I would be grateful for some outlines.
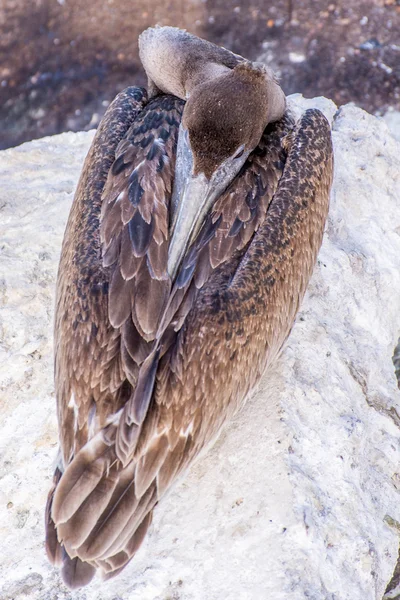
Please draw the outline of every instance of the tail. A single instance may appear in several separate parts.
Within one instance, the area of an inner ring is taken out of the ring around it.
[[[167,405],[155,403],[150,407],[159,353],[156,349],[142,365],[135,391],[131,399],[116,413],[109,418],[109,423],[85,444],[74,457],[63,473],[57,468],[46,511],[47,551],[51,562],[62,565],[62,575],[65,582],[72,589],[86,585],[98,570],[103,579],[113,578],[129,563],[139,548],[151,523],[154,507],[180,474],[185,471],[198,451],[192,429],[175,420],[176,416]]]
[[[138,550],[152,521],[152,511],[158,500],[157,477],[167,455],[171,450],[167,435],[157,433],[157,419],[151,418],[146,421],[146,432],[143,434],[143,424],[151,399],[159,353],[155,351],[143,364],[133,396],[121,410],[112,416],[109,424],[86,443],[63,472],[56,469],[46,508],[46,548],[49,559],[54,564],[62,567],[62,574],[65,584],[72,589],[81,587],[90,582],[98,569],[105,580],[113,577],[125,567]],[[136,453],[139,436],[141,441],[141,454]]]
[[[71,559],[58,540],[56,527],[51,515],[53,501],[56,488],[61,478],[62,474],[61,470],[57,467],[54,473],[53,480],[53,485],[48,495],[45,513],[45,522],[46,536],[45,545],[48,558],[50,562],[56,566],[62,567],[61,571],[63,579],[67,586],[71,589],[76,589],[87,585],[93,577],[96,569],[88,563],[81,561],[78,557]]]
[[[69,588],[74,589],[87,585],[98,569],[103,578],[108,579],[119,573],[133,557],[143,540],[152,520],[152,510],[157,501],[156,481],[152,481],[145,491],[139,489],[135,481],[136,462],[132,462],[124,469],[118,460],[113,449],[103,442],[99,433],[78,454],[62,475],[59,469],[55,470],[53,486],[49,494],[46,510],[46,549],[49,559],[54,565],[62,567],[61,571],[64,582]]]

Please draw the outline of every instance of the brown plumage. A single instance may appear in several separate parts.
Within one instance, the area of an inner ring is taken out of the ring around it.
[[[296,125],[284,109],[284,96],[270,74],[263,68],[170,27],[145,32],[140,53],[150,79],[151,100],[143,89],[130,88],[119,94],[109,108],[95,136],[82,173],[66,229],[58,277],[55,331],[55,377],[60,433],[61,456],[46,509],[47,549],[51,562],[62,565],[63,579],[72,588],[88,584],[97,568],[106,579],[115,575],[133,558],[151,522],[154,507],[203,449],[210,445],[277,354],[288,335],[309,280],[322,239],[332,175],[332,151],[329,125],[319,110],[308,110]],[[181,189],[183,159],[177,157],[178,137],[187,135],[192,182],[204,184],[209,205],[196,215],[191,228],[178,212],[187,199],[187,188]],[[181,76],[168,87],[168,74],[157,71],[157,54],[161,65],[168,64],[167,50],[175,47],[174,60],[181,61]]]

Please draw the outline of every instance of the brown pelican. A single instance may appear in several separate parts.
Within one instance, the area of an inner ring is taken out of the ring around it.
[[[329,124],[318,110],[307,110],[297,123],[288,115],[282,90],[267,67],[249,61],[180,30],[168,27],[149,29],[140,36],[140,56],[149,79],[148,95],[144,89],[128,88],[117,96],[102,120],[87,156],[66,228],[58,277],[55,328],[55,378],[60,436],[60,456],[46,510],[47,550],[50,560],[61,567],[65,583],[73,589],[89,583],[97,569],[106,580],[121,571],[133,557],[148,530],[155,506],[195,459],[217,437],[223,425],[243,404],[245,397],[280,350],[289,333],[313,269],[322,239],[332,175],[332,151]]]

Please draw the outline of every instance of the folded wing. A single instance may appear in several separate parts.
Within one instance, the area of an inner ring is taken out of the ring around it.
[[[332,162],[329,125],[319,111],[308,111],[295,128],[289,116],[268,126],[259,145],[229,189],[219,198],[192,246],[188,249],[174,283],[165,274],[168,243],[168,204],[164,201],[171,193],[172,180],[162,174],[159,150],[163,136],[169,162],[176,142],[181,104],[175,104],[163,123],[154,122],[152,128],[166,131],[156,138],[144,121],[136,121],[119,148],[105,188],[101,220],[104,269],[108,269],[110,280],[108,312],[111,325],[121,334],[122,366],[131,391],[124,404],[117,408],[72,459],[56,486],[50,513],[58,538],[68,559],[63,577],[71,587],[84,585],[98,568],[107,579],[118,573],[133,558],[150,524],[155,505],[204,447],[213,441],[224,421],[235,411],[288,334],[311,273],[320,244],[327,211]]]

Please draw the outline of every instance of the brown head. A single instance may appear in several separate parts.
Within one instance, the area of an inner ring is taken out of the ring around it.
[[[285,108],[285,97],[281,89],[265,67],[244,62],[220,76],[195,87],[186,104],[181,125],[188,131],[190,144],[193,155],[193,175],[204,173],[208,180],[223,162],[231,158],[239,157],[252,151],[258,144],[265,128],[268,123],[282,116]]]
[[[257,146],[267,124],[282,117],[286,106],[285,95],[272,74],[264,65],[250,62],[241,57],[179,29],[166,27],[146,30],[140,37],[139,42],[141,60],[147,73],[152,93],[167,92],[187,100],[184,110],[179,135],[172,206],[173,215],[168,265],[170,275],[174,277],[186,249],[200,228],[206,215],[217,199],[238,173],[249,155]]]

